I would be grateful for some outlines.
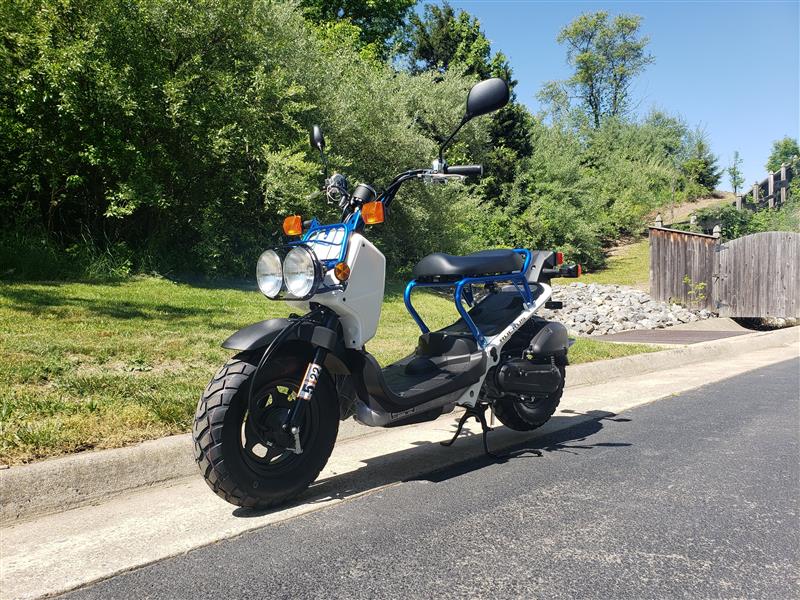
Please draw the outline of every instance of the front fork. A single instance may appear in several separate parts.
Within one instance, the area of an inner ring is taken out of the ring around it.
[[[293,404],[282,426],[283,431],[293,436],[295,446],[294,452],[298,454],[302,453],[302,448],[300,444],[299,428],[307,412],[307,405],[312,399],[326,358],[329,350],[321,346],[317,346],[313,357],[306,370],[297,394],[297,399]],[[328,329],[335,329],[337,322],[337,315],[331,311],[327,313],[323,321],[323,326]]]

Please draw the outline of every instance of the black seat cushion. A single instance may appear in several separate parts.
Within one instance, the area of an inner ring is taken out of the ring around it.
[[[524,263],[524,256],[510,249],[495,249],[482,251],[463,256],[457,256],[441,253],[436,253],[425,256],[415,267],[413,272],[416,278],[425,278],[447,276],[475,276],[508,273],[520,270]]]

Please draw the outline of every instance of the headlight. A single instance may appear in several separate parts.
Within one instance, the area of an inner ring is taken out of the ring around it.
[[[321,265],[311,250],[301,245],[292,249],[285,257],[283,265],[283,276],[288,292],[296,298],[304,298],[313,294],[320,282],[322,277]]]
[[[281,263],[279,256],[274,250],[267,250],[261,254],[257,262],[256,275],[258,286],[262,293],[269,298],[275,298],[280,292],[283,281],[283,277]]]

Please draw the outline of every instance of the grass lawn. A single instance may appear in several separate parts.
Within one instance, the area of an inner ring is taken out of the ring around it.
[[[0,431],[0,464],[15,464],[86,449],[114,447],[189,430],[198,396],[213,373],[231,354],[218,345],[234,330],[256,321],[290,313],[282,303],[268,301],[256,291],[227,288],[201,287],[146,277],[113,284],[61,283],[0,283]],[[389,285],[378,335],[367,347],[384,365],[412,351],[419,330],[403,308],[401,285]],[[578,363],[656,350],[649,346],[619,345],[581,339],[570,349],[571,362]],[[441,327],[454,320],[455,310],[448,299],[419,291],[415,305],[430,327]]]
[[[608,259],[606,268],[596,272],[586,273],[579,279],[555,279],[554,282],[564,285],[577,281],[585,283],[614,284],[630,286],[645,290],[649,290],[649,243],[646,238],[633,244],[622,246],[612,252]]]

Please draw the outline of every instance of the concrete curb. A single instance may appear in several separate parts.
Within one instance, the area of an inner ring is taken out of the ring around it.
[[[767,332],[756,332],[749,334],[694,344],[647,354],[641,354],[573,366],[568,368],[566,388],[603,383],[609,380],[654,372],[678,367],[711,359],[717,359],[749,352],[786,345],[800,340],[800,328],[794,327]]]
[[[123,448],[76,454],[0,471],[0,523],[7,525],[13,522],[93,503],[132,490],[155,485],[168,481],[197,475],[190,435],[182,434]],[[567,388],[608,382],[612,380],[659,371],[794,343],[800,339],[800,328],[792,328],[775,331],[755,333],[656,352],[568,367]],[[352,421],[341,423],[339,441],[366,435],[379,435],[386,430],[363,427]]]

